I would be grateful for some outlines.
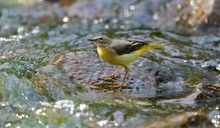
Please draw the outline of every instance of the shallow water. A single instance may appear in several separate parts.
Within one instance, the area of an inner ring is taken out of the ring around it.
[[[111,1],[103,1],[99,4],[94,4],[98,8],[87,7],[98,1],[87,2],[85,1],[79,2],[73,1],[69,1],[65,3],[53,3],[42,1],[32,1],[28,2],[15,0],[14,2],[5,2],[1,1],[0,18],[0,127],[119,127],[153,127],[157,126],[164,127],[220,127],[219,123],[220,117],[219,105],[220,95],[219,90],[220,84],[219,80],[220,72],[220,39],[218,30],[212,27],[212,33],[197,28],[196,25],[191,28],[185,27],[177,30],[164,23],[164,27],[155,28],[156,25],[161,25],[162,21],[157,23],[151,23],[147,24],[146,21],[152,21],[150,15],[153,10],[152,8],[164,2],[156,2],[134,1],[128,4],[126,1],[119,2]],[[97,55],[95,47],[88,39],[99,34],[104,34],[113,38],[124,39],[136,39],[142,41],[150,41],[158,43],[168,42],[174,44],[158,49],[152,50],[144,54],[136,61],[129,66],[130,71],[125,84],[129,87],[125,88],[120,92],[116,89],[112,89],[112,85],[121,81],[121,76],[125,72],[122,70],[118,73],[119,77],[115,79],[105,77],[117,68],[104,62]],[[145,11],[143,4],[150,4],[155,5]],[[112,6],[116,10],[110,10],[115,13],[107,13]],[[82,7],[86,7],[79,11],[73,10]],[[107,5],[107,11],[102,9],[104,5]],[[123,13],[120,11],[124,9]]]

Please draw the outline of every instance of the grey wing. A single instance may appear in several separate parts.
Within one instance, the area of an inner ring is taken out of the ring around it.
[[[138,41],[132,40],[122,41],[121,40],[119,44],[119,40],[117,41],[115,41],[110,47],[115,50],[118,55],[127,54],[128,54],[139,49],[144,46],[150,44],[147,42]]]

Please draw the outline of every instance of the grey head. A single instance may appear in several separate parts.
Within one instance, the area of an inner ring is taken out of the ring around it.
[[[94,42],[97,46],[105,47],[109,45],[112,41],[112,39],[104,35],[99,35],[101,36],[95,36],[94,38],[90,39],[87,40]]]

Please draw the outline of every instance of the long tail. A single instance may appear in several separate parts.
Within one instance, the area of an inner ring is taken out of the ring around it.
[[[165,45],[171,45],[171,43],[153,43],[146,45],[139,50],[138,49],[139,54],[143,54],[145,52],[156,48],[161,47]]]

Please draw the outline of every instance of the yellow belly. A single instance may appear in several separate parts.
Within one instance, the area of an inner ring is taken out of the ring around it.
[[[115,65],[126,66],[128,65],[135,60],[140,56],[137,52],[133,52],[129,54],[117,55],[114,51],[110,51],[112,50],[106,48],[102,48],[98,47],[97,50],[100,57],[101,58],[105,61],[111,64]]]
[[[105,61],[109,63],[114,65],[127,66],[145,52],[152,49],[162,46],[166,45],[166,43],[162,43],[164,44],[150,44],[143,47],[136,51],[132,52],[128,54],[118,55],[115,51],[108,48],[98,47],[97,48],[98,53],[101,58]]]

